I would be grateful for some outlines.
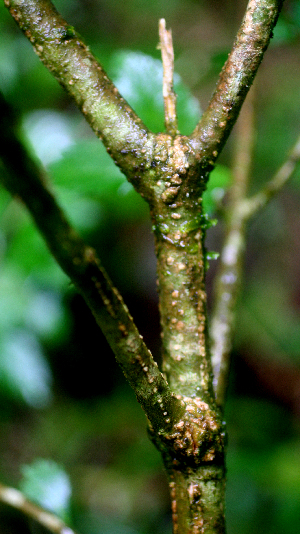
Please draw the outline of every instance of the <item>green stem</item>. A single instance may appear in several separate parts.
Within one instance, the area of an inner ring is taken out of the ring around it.
[[[183,206],[179,209],[167,208],[164,212],[160,211],[160,218],[162,231],[158,230],[156,234],[156,249],[158,264],[158,276],[163,348],[163,368],[171,388],[181,395],[196,396],[206,398],[212,398],[210,357],[208,352],[207,341],[206,297],[205,286],[205,270],[203,244],[204,231],[201,227],[201,202],[196,201],[191,211],[190,206]]]
[[[170,136],[161,136],[161,142],[166,152],[163,163],[157,171],[154,199],[150,205],[156,245],[157,264],[161,322],[163,342],[163,368],[171,388],[176,394],[202,397],[210,401],[213,397],[210,358],[207,346],[207,334],[204,243],[205,223],[202,213],[202,193],[208,176],[198,168],[197,157],[191,149],[188,138],[178,136],[174,139]]]
[[[70,225],[51,192],[47,189],[42,172],[27,152],[17,137],[13,114],[2,98],[0,98],[0,109],[2,120],[2,126],[0,132],[0,156],[8,172],[1,173],[1,179],[5,187],[14,195],[20,197],[27,207],[55,259],[83,296],[94,315],[96,320],[106,337],[127,379],[135,392],[153,427],[157,431],[171,429],[173,424],[178,421],[183,409],[178,399],[172,394],[168,385],[139,333],[127,308],[117,290],[113,285],[92,248],[86,245]]]

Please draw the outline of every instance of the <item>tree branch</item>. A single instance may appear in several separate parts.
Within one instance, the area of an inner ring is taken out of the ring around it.
[[[218,406],[224,406],[230,365],[230,356],[232,345],[232,341],[235,324],[235,311],[241,282],[245,245],[245,221],[239,209],[240,203],[244,201],[247,192],[250,175],[254,134],[253,90],[251,90],[244,104],[237,124],[235,154],[233,168],[233,183],[229,193],[228,204],[226,210],[228,217],[226,221],[226,234],[220,257],[219,267],[216,276],[214,290],[215,297],[210,329],[211,348],[214,386]]]
[[[167,132],[171,135],[175,135],[179,133],[177,127],[176,100],[176,95],[173,88],[174,60],[174,55],[171,30],[166,30],[166,24],[165,19],[159,19],[159,35],[160,39],[159,48],[161,49],[163,68],[163,92],[165,115],[165,125]]]
[[[266,206],[269,201],[277,194],[291,177],[293,174],[300,159],[300,135],[295,144],[291,150],[286,160],[273,177],[262,189],[262,190],[248,199],[247,198],[241,207],[244,217],[248,219],[250,218]]]
[[[69,527],[59,518],[55,515],[29,501],[19,490],[0,484],[0,501],[8,505],[17,510],[18,510],[44,527],[54,534],[75,534],[75,531]]]
[[[2,98],[0,102],[2,125],[0,132],[0,156],[8,172],[1,173],[1,180],[12,195],[20,197],[27,207],[53,255],[63,270],[70,278],[89,306],[96,320],[106,337],[126,377],[136,394],[153,427],[157,431],[171,427],[182,411],[182,404],[171,392],[167,383],[139,333],[127,308],[117,290],[113,285],[92,248],[86,245],[69,224],[51,192],[47,188],[41,171],[18,139],[13,123],[14,119],[11,111]]]
[[[232,49],[222,71],[215,91],[206,110],[192,135],[195,143],[202,157],[212,164],[215,162],[228,137],[237,118],[242,105],[267,48],[284,0],[249,0],[246,13]]]
[[[300,159],[300,137],[298,138],[287,159],[273,177],[260,192],[247,199],[246,194],[250,170],[249,163],[253,140],[253,117],[247,100],[241,114],[242,121],[238,121],[239,128],[237,133],[238,145],[236,155],[236,163],[234,167],[234,184],[231,191],[228,209],[229,217],[227,221],[226,235],[220,258],[220,262],[215,283],[215,306],[212,315],[210,333],[213,371],[214,375],[214,387],[216,394],[217,404],[222,407],[224,406],[230,366],[230,356],[235,326],[235,313],[237,300],[241,283],[245,246],[245,237],[248,221],[260,210],[277,194],[291,177]]]
[[[130,170],[151,157],[154,137],[122,97],[101,66],[75,31],[61,16],[56,10],[50,0],[3,0],[6,6],[24,34],[30,41],[41,60],[73,99],[98,137],[102,140],[108,151],[116,163],[127,176]]]

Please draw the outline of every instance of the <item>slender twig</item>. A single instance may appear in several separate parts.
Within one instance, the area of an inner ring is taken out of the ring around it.
[[[268,202],[278,193],[290,178],[294,172],[297,165],[300,159],[300,135],[295,144],[291,150],[287,159],[279,169],[274,176],[262,189],[262,190],[245,201],[241,207],[241,211],[243,212],[243,216],[249,218],[256,214],[260,210],[265,207]]]
[[[245,16],[232,49],[222,71],[215,91],[206,110],[194,131],[192,137],[202,156],[206,158],[208,163],[213,164],[217,158],[229,135],[235,122],[248,91],[253,81],[268,45],[284,0],[249,0]]]
[[[0,99],[0,112],[2,123],[0,131],[0,156],[8,171],[1,173],[0,177],[5,187],[14,195],[20,197],[27,207],[54,257],[86,301],[108,341],[126,377],[136,394],[154,429],[158,430],[174,423],[176,408],[181,406],[178,400],[172,395],[168,385],[138,331],[122,298],[101,265],[94,250],[85,244],[81,238],[70,225],[55,198],[46,186],[44,177],[40,169],[18,139],[11,110],[4,101]],[[164,413],[168,413],[167,419]]]
[[[19,490],[0,484],[0,501],[10,506],[15,509],[20,511],[28,517],[34,520],[54,534],[75,534],[75,531],[66,525],[60,518],[46,510],[34,504],[25,497]]]
[[[165,115],[165,125],[167,132],[171,135],[175,135],[178,133],[177,126],[176,103],[176,95],[173,88],[174,60],[174,54],[171,30],[166,30],[166,23],[165,19],[159,19],[159,34],[160,42],[159,46],[161,50],[163,69],[163,92]]]
[[[127,167],[136,166],[147,157],[151,156],[154,137],[122,97],[101,66],[77,33],[61,16],[56,10],[50,0],[5,0],[4,2],[17,23],[34,47],[37,54],[45,65],[73,99],[98,137],[102,140],[114,160],[126,174]]]
[[[237,125],[235,152],[233,168],[233,183],[229,193],[227,211],[229,216],[226,221],[226,234],[220,258],[219,266],[215,281],[215,306],[212,316],[210,334],[214,385],[217,402],[221,407],[224,402],[228,379],[233,332],[234,332],[236,304],[240,286],[245,245],[245,222],[239,211],[239,205],[246,197],[250,173],[254,134],[253,91],[251,91],[248,96],[242,109]]]

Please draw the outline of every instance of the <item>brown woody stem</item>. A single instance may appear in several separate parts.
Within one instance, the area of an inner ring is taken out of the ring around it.
[[[216,161],[237,119],[239,112],[268,46],[284,0],[249,0],[245,16],[232,49],[220,75],[216,89],[209,103],[208,107],[194,131],[192,137],[203,158],[212,164]]]

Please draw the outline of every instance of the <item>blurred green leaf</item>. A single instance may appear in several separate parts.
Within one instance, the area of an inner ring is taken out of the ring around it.
[[[242,305],[238,314],[238,325],[236,337],[237,346],[242,339],[252,346],[254,350],[261,352],[270,353],[270,347],[272,348],[271,352],[272,358],[283,359],[287,357],[299,363],[300,329],[299,312],[291,307],[285,285],[284,280],[275,278],[268,272],[265,273],[261,272],[259,280],[255,279],[248,283],[248,285],[243,295]]]
[[[276,45],[288,44],[293,42],[299,37],[300,33],[300,6],[298,0],[294,0],[289,3],[282,12],[274,29],[274,37],[272,43]]]
[[[70,517],[70,503],[72,490],[70,481],[68,476],[64,469],[53,461],[42,459],[37,459],[30,465],[25,465],[21,468],[23,477],[20,483],[20,489],[29,499],[35,502],[44,508],[56,514],[65,521],[69,521]]]
[[[51,385],[52,377],[50,369],[37,338],[33,334],[26,330],[20,329],[13,329],[5,331],[1,337],[0,346],[1,355],[0,364],[0,381],[1,389],[17,401],[21,400],[27,404],[35,408],[42,408],[46,406],[51,399]]]
[[[112,57],[111,62],[111,66],[109,71],[115,84],[122,95],[129,103],[144,122],[146,126],[155,132],[164,131],[164,109],[162,91],[163,70],[161,61],[141,52],[135,52],[125,50],[116,52]],[[201,113],[200,106],[197,100],[183,83],[179,75],[175,73],[174,78],[174,86],[177,97],[178,124],[180,132],[184,135],[188,135],[193,130],[200,118]]]
[[[64,152],[61,159],[49,165],[49,172],[59,194],[60,200],[74,224],[82,228],[85,216],[88,221],[88,226],[99,224],[100,219],[104,214],[113,213],[114,219],[133,219],[144,217],[148,212],[147,204],[127,181],[125,177],[114,163],[99,140],[91,138],[77,143]],[[85,195],[85,199],[79,198]]]
[[[73,189],[82,194],[101,194],[103,198],[110,199],[112,192],[115,193],[120,186],[125,181],[125,177],[106,152],[105,148],[100,141],[93,137],[86,140],[82,140],[64,151],[61,159],[50,164],[48,168],[56,186],[60,186],[69,189]]]
[[[26,114],[22,125],[26,135],[24,141],[25,145],[29,145],[29,150],[34,146],[34,152],[42,162],[45,165],[57,160],[61,157],[63,151],[75,143],[78,124],[64,113],[55,111],[50,109],[43,109],[41,110],[36,110]]]
[[[230,169],[223,165],[217,165],[210,175],[206,190],[203,195],[203,206],[204,212],[211,216],[216,210],[219,206],[231,182],[231,173]]]

